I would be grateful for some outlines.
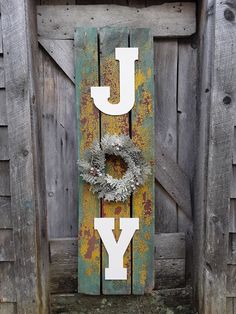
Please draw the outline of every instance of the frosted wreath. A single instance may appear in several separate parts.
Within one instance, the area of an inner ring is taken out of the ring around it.
[[[131,193],[136,191],[139,186],[143,185],[149,174],[151,174],[151,168],[144,159],[141,151],[128,136],[121,135],[121,136],[108,134],[102,137],[100,144],[97,140],[92,144],[91,148],[85,152],[83,159],[79,160],[78,164],[79,164],[80,175],[83,179],[85,181],[91,185],[91,189],[93,193],[98,193],[98,197],[108,201],[125,201],[130,197]],[[106,173],[106,155],[112,155],[121,157],[126,164],[127,169],[122,178],[115,178]]]

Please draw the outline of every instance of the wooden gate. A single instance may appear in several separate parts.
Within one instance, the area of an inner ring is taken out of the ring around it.
[[[140,13],[146,17],[152,32],[154,49],[155,105],[156,132],[155,143],[156,156],[155,171],[156,183],[155,232],[160,234],[154,236],[155,256],[155,274],[155,288],[184,288],[190,277],[191,264],[192,230],[190,187],[194,169],[194,148],[195,130],[194,125],[196,110],[195,88],[196,84],[196,51],[193,40],[170,38],[188,36],[194,32],[193,23],[188,20],[192,16],[194,22],[194,14],[188,12],[194,8],[193,4],[184,4],[180,6],[176,5],[174,9],[167,4],[153,8],[136,9],[123,7],[123,25],[132,26],[125,20],[140,24]],[[112,19],[105,16],[105,20],[96,20],[95,13],[109,12],[117,18],[116,7],[97,6],[95,11],[93,6],[63,6],[38,6],[38,29],[40,48],[40,81],[41,103],[43,114],[43,137],[45,156],[48,220],[48,228],[50,243],[50,282],[51,293],[72,293],[78,291],[78,287],[86,287],[87,283],[80,283],[81,276],[77,277],[77,273],[83,272],[83,268],[77,267],[78,248],[77,243],[77,186],[76,145],[77,139],[75,115],[75,74],[73,41],[77,18],[85,26],[92,23],[112,23]],[[113,60],[114,50],[110,43],[109,50],[105,51],[105,45],[100,47],[102,50],[101,67],[111,53]],[[122,283],[115,289],[117,293],[131,293],[131,283],[129,278],[127,284]],[[116,35],[116,41],[128,45],[126,29]],[[103,282],[103,293],[113,293],[114,285]],[[159,24],[167,26],[162,28],[157,27],[151,18],[151,14],[155,14]],[[112,130],[112,125],[103,117],[104,130]],[[168,23],[164,20],[165,12],[173,9],[172,16],[168,14]],[[108,31],[103,30],[102,35],[107,42],[110,35]],[[114,102],[117,96],[117,88],[113,87]],[[94,294],[100,291],[98,279]],[[127,216],[130,210],[128,206],[122,213]],[[100,78],[106,83],[109,79],[109,75]],[[107,213],[113,212],[111,207],[104,207]],[[121,120],[118,124],[124,126],[125,122]],[[132,21],[127,18],[133,13]],[[115,65],[111,70],[116,71]],[[99,135],[99,128],[95,132]],[[122,214],[117,212],[117,217]],[[94,66],[96,62],[89,65]]]

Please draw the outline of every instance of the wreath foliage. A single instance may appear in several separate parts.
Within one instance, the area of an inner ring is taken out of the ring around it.
[[[102,138],[100,144],[97,140],[92,144],[91,148],[86,151],[83,159],[79,160],[80,175],[83,179],[85,181],[91,185],[91,189],[93,193],[98,193],[98,197],[108,201],[125,201],[130,197],[131,193],[136,191],[139,186],[143,185],[148,176],[151,172],[151,168],[144,159],[141,151],[132,141],[129,136],[119,135],[121,136],[107,134]],[[113,155],[122,158],[128,168],[122,178],[114,178],[106,172],[106,156]]]

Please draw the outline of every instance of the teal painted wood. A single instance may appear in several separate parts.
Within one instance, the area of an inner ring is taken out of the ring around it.
[[[100,82],[101,86],[111,86],[111,97],[110,101],[114,103],[118,103],[120,94],[119,69],[119,62],[115,60],[115,47],[128,47],[129,36],[129,32],[127,28],[111,28],[107,27],[102,29],[99,31],[100,45]],[[105,267],[108,267],[108,254],[103,246],[102,280],[102,290],[103,294],[131,294],[131,246],[129,246],[124,256],[124,265],[127,269],[127,281],[121,280],[104,280]],[[101,113],[101,134],[103,137],[106,133],[113,134],[122,134],[129,135],[129,114],[118,116],[112,116]],[[105,217],[114,217],[118,223],[120,217],[130,217],[131,213],[130,201],[123,202],[102,202],[102,215]],[[110,164],[109,172],[117,176],[117,174],[122,172],[122,166],[118,165],[114,166]],[[117,227],[114,234],[118,237],[120,231]]]
[[[154,150],[155,146],[154,141],[155,136],[154,131],[154,80],[153,49],[153,38],[149,29],[135,29],[130,31],[130,47],[139,47],[139,59],[136,65],[135,78],[136,76],[136,96],[135,105],[132,111],[132,137],[135,144],[140,147],[146,160],[153,166],[155,162],[155,155]],[[152,174],[144,185],[133,196],[133,206],[132,211],[133,217],[138,217],[140,222],[139,225],[140,230],[136,232],[133,239],[133,257],[132,261],[133,283],[132,288],[133,294],[142,294],[146,292],[150,292],[154,286],[154,197],[154,170]]]
[[[99,86],[98,75],[98,54],[97,31],[95,28],[77,28],[75,34],[75,55],[76,97],[77,119],[78,153],[78,159],[83,157],[84,151],[89,148],[95,139],[99,139],[100,131],[99,113],[90,96],[90,86]],[[100,284],[100,261],[101,257],[100,250],[100,241],[98,233],[94,229],[94,218],[100,216],[100,202],[96,196],[89,191],[89,185],[85,183],[79,177],[78,192],[78,211],[79,217],[78,230],[79,234],[78,253],[78,292],[83,293],[96,295],[100,294],[101,289]]]

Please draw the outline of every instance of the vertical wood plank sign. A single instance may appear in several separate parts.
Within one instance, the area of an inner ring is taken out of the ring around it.
[[[102,294],[135,294],[140,295],[151,291],[154,286],[154,177],[153,173],[154,155],[153,60],[153,38],[148,29],[106,28],[101,29],[91,28],[76,28],[75,36],[76,96],[77,118],[78,153],[78,160],[90,157],[92,163],[97,156],[97,150],[103,147],[105,165],[99,164],[97,168],[85,161],[82,166],[90,168],[87,176],[80,175],[78,190],[79,233],[78,260],[78,292],[95,295]],[[127,140],[134,150],[130,152],[131,164],[137,166],[137,173],[131,174],[132,178],[128,176],[129,166],[125,158],[119,158],[122,154],[105,149],[105,140],[109,142],[109,138],[112,142],[111,148],[127,153],[128,148],[123,148],[123,141]],[[113,199],[110,193],[107,197],[101,197],[97,190],[93,193],[90,188],[93,183],[96,187],[99,182],[104,188],[117,186],[117,190],[126,191],[134,191],[125,197],[124,193]],[[126,52],[133,60],[133,89],[122,82],[122,76],[132,76],[132,62],[122,69],[121,63],[126,61]],[[143,162],[141,167],[152,170],[139,185],[138,173],[143,174],[136,161],[137,157],[136,150],[142,153]],[[119,110],[127,105],[132,96],[134,90],[133,108],[119,115]],[[104,87],[109,88],[111,93],[106,95],[107,100],[102,99],[102,92],[106,92]],[[118,183],[122,180],[132,185],[120,188]],[[99,107],[97,103],[100,99],[101,107],[108,108],[109,114]],[[117,108],[118,113],[114,114],[110,113],[111,109]],[[127,100],[121,93],[126,89]],[[122,256],[122,266],[119,264]],[[102,226],[109,229],[102,230]],[[110,178],[114,179],[111,184]]]

